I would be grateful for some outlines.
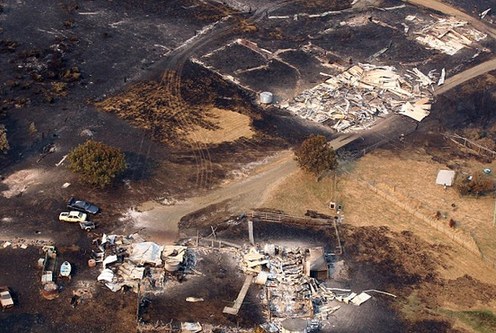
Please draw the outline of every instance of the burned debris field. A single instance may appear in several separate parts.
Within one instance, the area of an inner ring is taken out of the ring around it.
[[[496,157],[495,78],[496,1],[419,0],[279,1],[244,0],[210,1],[0,0],[0,332],[392,332],[496,332],[496,233],[494,211]],[[303,150],[315,136],[326,145]],[[303,154],[315,156],[313,169],[304,164]]]

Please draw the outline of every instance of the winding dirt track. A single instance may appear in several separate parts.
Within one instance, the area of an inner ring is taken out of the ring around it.
[[[292,151],[283,151],[263,165],[260,166],[243,179],[234,181],[211,191],[203,196],[190,198],[185,201],[176,204],[172,206],[165,206],[154,204],[146,211],[137,218],[135,222],[135,227],[140,228],[145,228],[145,234],[148,234],[149,238],[159,241],[174,241],[178,234],[178,223],[182,217],[186,215],[215,204],[224,203],[228,204],[228,210],[233,213],[239,213],[258,206],[264,202],[268,194],[279,184],[298,170]]]
[[[170,52],[165,62],[164,71],[161,82],[166,88],[167,94],[164,102],[170,106],[170,111],[166,118],[175,118],[179,124],[185,131],[192,127],[192,125],[185,115],[190,107],[182,98],[180,89],[181,83],[181,75],[185,62],[201,48],[211,43],[221,39],[228,39],[233,33],[237,31],[237,27],[240,23],[237,17],[226,16],[226,20],[221,20],[210,30],[194,37],[184,44]],[[209,150],[206,144],[200,142],[203,140],[188,140],[195,158],[197,168],[196,183],[197,188],[207,188],[210,184],[210,176],[212,169],[212,164]],[[264,5],[257,9],[247,20],[253,22],[258,22],[267,14],[296,0],[281,0],[274,3],[269,3]],[[216,9],[216,4],[209,4]]]

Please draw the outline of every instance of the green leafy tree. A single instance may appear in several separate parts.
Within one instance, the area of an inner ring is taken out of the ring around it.
[[[7,138],[7,131],[4,125],[0,124],[0,152],[7,153],[7,152],[10,148]]]
[[[301,168],[318,176],[325,171],[334,170],[338,164],[336,154],[333,148],[328,146],[326,138],[320,135],[312,135],[304,141],[301,145],[295,152],[297,163]]]
[[[123,153],[117,148],[109,146],[103,143],[92,140],[86,142],[78,146],[68,154],[68,158],[70,170],[81,175],[81,177],[84,181],[102,188],[112,183],[114,179],[126,169],[125,157]]]

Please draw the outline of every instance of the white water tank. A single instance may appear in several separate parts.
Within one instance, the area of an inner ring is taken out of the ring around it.
[[[282,333],[307,333],[308,321],[300,318],[288,318],[281,322],[282,328]]]
[[[273,94],[270,92],[265,91],[265,92],[260,93],[260,103],[263,104],[268,104],[272,103],[273,99]]]

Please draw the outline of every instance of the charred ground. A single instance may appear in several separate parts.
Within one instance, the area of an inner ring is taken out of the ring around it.
[[[68,1],[49,1],[1,2],[0,23],[1,122],[6,124],[12,148],[8,155],[0,158],[0,175],[11,175],[22,169],[39,170],[42,176],[28,190],[8,199],[0,198],[2,237],[46,238],[56,240],[64,258],[76,266],[75,279],[67,284],[57,300],[40,302],[38,270],[33,266],[40,255],[37,248],[3,250],[0,262],[1,282],[16,290],[19,306],[11,312],[1,314],[3,331],[64,332],[70,330],[87,331],[128,332],[135,322],[135,296],[129,293],[113,294],[99,285],[76,309],[70,306],[71,290],[86,288],[86,280],[94,283],[96,272],[85,268],[91,238],[55,221],[67,198],[75,194],[102,205],[103,213],[96,219],[100,232],[112,232],[117,228],[132,231],[118,219],[127,208],[148,199],[183,198],[206,191],[216,185],[237,167],[298,143],[312,132],[333,136],[329,129],[307,123],[279,110],[254,106],[255,92],[271,88],[276,92],[292,94],[322,81],[319,72],[333,74],[352,63],[363,61],[388,44],[392,47],[376,61],[387,64],[417,64],[424,71],[443,65],[451,68],[450,75],[489,57],[488,51],[471,61],[473,50],[451,57],[426,50],[397,31],[403,27],[394,23],[408,14],[430,15],[428,11],[409,6],[402,13],[381,11],[370,7],[326,18],[291,20],[260,20],[257,13],[237,13],[233,8],[191,0],[164,3],[157,1],[84,2]],[[439,277],[434,271],[450,253],[449,248],[423,243],[408,232],[394,233],[382,228],[346,228],[346,257],[355,278],[348,285],[395,290],[403,301],[416,294],[423,304],[417,314],[421,321],[399,319],[389,299],[380,297],[362,311],[335,322],[344,332],[376,327],[376,331],[453,332],[452,323],[433,310],[439,305],[436,295],[447,290],[457,305],[490,301],[494,296],[489,287],[468,276],[448,281]],[[443,158],[446,144],[438,132],[463,130],[469,126],[492,135],[494,78],[492,73],[438,97],[431,115],[406,142],[423,143],[435,158]],[[119,147],[127,154],[129,168],[122,182],[102,193],[88,187],[61,167],[53,167],[70,149],[87,138],[85,130],[97,139]],[[211,106],[238,112],[250,117],[256,134],[253,138],[211,145],[187,141],[183,136],[194,124],[213,129],[208,110]],[[192,56],[212,67],[208,69],[196,63],[185,60],[176,76],[180,85],[164,89],[162,68],[170,59],[164,55],[196,35],[203,27],[231,14],[236,14],[225,23],[235,25],[233,31],[195,49]],[[198,315],[208,319],[211,315],[218,324],[235,324],[219,314],[219,309],[234,298],[243,278],[235,271],[223,272],[222,257],[218,256],[200,265],[214,276],[203,280],[208,285],[228,283],[226,288],[204,294],[217,299],[217,303],[198,308]],[[189,287],[188,282],[165,299],[153,300],[144,315],[146,320],[162,319],[193,320],[189,309],[171,306],[173,300],[203,292],[197,286]],[[310,14],[349,8],[350,2],[309,1],[293,3],[268,11],[267,15],[292,15],[302,12]],[[297,230],[268,225],[259,229],[256,238],[265,239],[270,235],[279,240],[305,236],[324,243],[333,237],[311,230]],[[385,133],[365,135],[363,141],[349,148],[356,149],[415,130],[415,122],[396,119]],[[236,42],[210,56],[206,55],[239,38],[254,41],[257,45],[279,55],[280,59],[268,59]],[[250,294],[247,314],[240,319],[241,327],[249,327],[261,321],[255,294]],[[247,231],[226,228],[226,238],[242,240]],[[237,76],[248,91],[226,81],[219,73]],[[349,27],[339,22],[363,18],[364,25]],[[397,30],[371,23],[371,17],[393,25]],[[183,115],[174,118],[178,92]],[[43,155],[46,145],[55,147],[55,153]],[[458,295],[461,289],[465,295],[477,295],[469,301]],[[107,106],[118,107],[121,111],[101,112]],[[405,147],[394,143],[388,147],[393,151]],[[216,218],[204,223],[215,224],[222,214],[212,215]],[[153,114],[150,105],[166,111]],[[397,6],[399,1],[387,1],[384,6]],[[72,183],[68,189],[60,188],[65,181]],[[493,48],[493,42],[484,43],[480,47]],[[467,10],[473,2],[462,2]],[[159,316],[164,312],[170,314],[168,319]],[[261,70],[245,71],[261,65]],[[199,219],[205,211],[192,216]]]

